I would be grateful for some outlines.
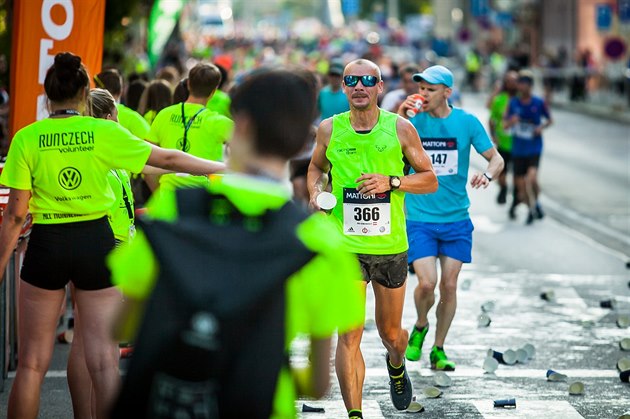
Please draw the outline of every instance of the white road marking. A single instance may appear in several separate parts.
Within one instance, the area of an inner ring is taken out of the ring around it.
[[[343,418],[347,417],[347,412],[342,400],[322,400],[318,401],[300,400],[296,404],[298,413],[299,411],[298,417],[303,418]],[[384,418],[383,414],[377,401],[375,400],[363,400],[362,412],[364,417],[369,418]],[[313,407],[322,407],[326,410],[323,416],[322,413],[301,413],[303,404]]]
[[[564,419],[584,419],[572,406],[569,402],[565,401],[527,400],[516,399],[516,408],[495,408],[492,400],[477,400],[472,402],[480,413],[486,418],[526,418],[549,419],[563,418]]]
[[[494,376],[501,378],[539,378],[543,381],[546,381],[546,369],[530,369],[512,368],[502,366],[495,372]],[[618,372],[614,369],[563,369],[561,372],[572,378],[618,378]],[[493,377],[493,375],[486,374],[481,368],[462,367],[458,366],[456,371],[447,373],[451,378],[455,379],[458,377],[466,378],[473,377]],[[387,372],[384,368],[366,368],[366,377],[384,377],[388,376]],[[419,371],[421,377],[432,377],[434,373],[433,369],[423,368]],[[418,370],[408,367],[410,372],[417,372]]]

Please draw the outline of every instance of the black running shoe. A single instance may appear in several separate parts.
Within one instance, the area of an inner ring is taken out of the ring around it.
[[[528,214],[527,220],[526,221],[526,225],[530,225],[533,224],[534,220],[534,214],[531,210]]]
[[[507,200],[507,189],[506,187],[502,187],[497,197],[497,203],[501,205],[506,204]]]
[[[400,369],[397,371],[392,368],[389,361],[389,355],[386,355],[386,362],[390,380],[390,393],[393,405],[398,410],[404,410],[408,408],[412,400],[412,396],[413,390],[411,381],[407,372],[404,359],[403,358],[402,373],[395,375]]]
[[[540,219],[544,218],[545,214],[542,209],[539,203],[536,203],[535,209],[534,212],[535,218]]]

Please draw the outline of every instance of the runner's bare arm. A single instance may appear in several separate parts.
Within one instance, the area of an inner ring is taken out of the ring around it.
[[[152,151],[146,164],[175,172],[183,172],[195,175],[205,175],[224,171],[226,167],[224,163],[199,158],[178,150],[166,149],[156,146],[152,146]]]
[[[436,192],[438,184],[436,176],[429,158],[422,146],[416,130],[410,122],[403,117],[399,117],[397,121],[397,133],[403,153],[416,173],[401,177],[401,183],[398,189],[405,192],[420,194]],[[391,190],[390,181],[390,174],[364,174],[355,181],[359,184],[358,191],[363,194],[366,195],[385,192]]]
[[[18,239],[20,232],[25,220],[28,210],[28,205],[31,195],[31,190],[22,190],[11,188],[9,194],[9,199],[8,204],[3,214],[3,218],[0,227],[0,284],[2,281],[5,268],[10,256],[14,249]]]
[[[438,182],[429,157],[423,147],[422,143],[414,126],[406,119],[399,117],[397,124],[397,131],[403,153],[416,173],[405,176],[401,179],[400,191],[418,194],[431,193],[435,192],[438,187]]]
[[[497,178],[503,169],[504,165],[504,160],[498,152],[495,147],[493,147],[483,153],[482,156],[489,162],[485,172],[489,174],[493,179]],[[481,187],[485,188],[489,185],[490,181],[482,172],[476,172],[471,178],[470,184],[473,188],[477,189]]]
[[[318,194],[326,190],[329,180],[328,174],[331,167],[329,160],[326,156],[326,152],[332,132],[332,117],[323,121],[318,128],[316,136],[316,145],[308,168],[307,177],[307,186],[310,198],[310,206],[318,211],[319,207],[316,202],[316,198]]]

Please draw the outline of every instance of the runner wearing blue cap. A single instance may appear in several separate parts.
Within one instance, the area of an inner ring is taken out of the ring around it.
[[[437,65],[427,68],[424,72],[415,74],[413,78],[419,85],[419,93],[423,99],[422,110],[410,120],[418,132],[424,148],[430,157],[438,179],[439,187],[436,193],[424,195],[406,195],[405,200],[407,215],[407,231],[409,243],[408,262],[412,264],[418,278],[418,285],[413,293],[418,317],[410,336],[406,354],[407,360],[416,361],[420,359],[422,345],[428,331],[428,313],[435,302],[434,292],[437,282],[437,259],[441,268],[440,298],[436,311],[437,322],[435,340],[430,356],[431,368],[441,370],[455,370],[455,363],[449,360],[443,349],[445,339],[456,311],[456,299],[457,281],[462,264],[471,262],[472,236],[473,227],[468,211],[470,203],[466,190],[471,146],[489,162],[485,172],[475,172],[469,182],[472,188],[486,188],[494,177],[501,173],[504,163],[478,119],[461,109],[452,107],[448,103],[454,82],[453,75],[446,67]],[[410,95],[398,110],[399,115],[406,117],[406,110],[414,107],[415,99]]]

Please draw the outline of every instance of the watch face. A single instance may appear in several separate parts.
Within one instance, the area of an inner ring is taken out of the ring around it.
[[[394,177],[391,182],[394,187],[399,187],[401,183],[401,181],[398,177]]]

